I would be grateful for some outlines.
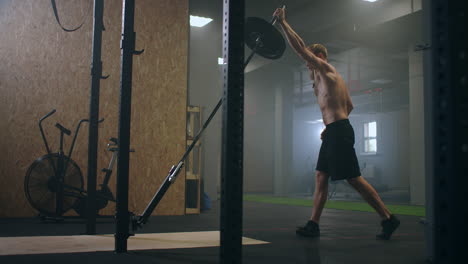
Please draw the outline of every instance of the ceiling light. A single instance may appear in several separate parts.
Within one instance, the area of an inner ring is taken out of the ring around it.
[[[369,2],[375,2],[379,0],[377,0],[363,0]]]
[[[211,22],[214,19],[204,17],[194,16],[190,15],[190,25],[193,26],[198,27],[202,27]]]
[[[227,64],[224,59],[225,58],[218,57],[218,63],[219,65],[223,65]]]

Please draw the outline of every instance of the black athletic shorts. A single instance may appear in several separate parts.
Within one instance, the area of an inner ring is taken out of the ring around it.
[[[354,147],[355,139],[354,131],[348,119],[340,120],[327,125],[324,133],[317,163],[316,170],[327,173],[331,178],[332,181],[347,179],[357,177],[361,175],[356,154]]]

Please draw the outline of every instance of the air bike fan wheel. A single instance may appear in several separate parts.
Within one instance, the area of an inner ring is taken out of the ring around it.
[[[52,154],[44,155],[33,162],[29,168],[25,177],[24,188],[26,196],[31,205],[43,215],[46,216],[59,216],[74,207],[81,195],[78,190],[82,190],[84,185],[81,171],[77,164],[66,156],[61,156],[61,157],[66,165],[66,171],[63,177],[63,183],[58,183],[56,172],[60,155],[57,152]],[[59,215],[57,215],[56,204],[58,184],[63,184],[63,199],[62,210]]]

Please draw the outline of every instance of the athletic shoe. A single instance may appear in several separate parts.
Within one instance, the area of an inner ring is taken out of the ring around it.
[[[320,232],[318,224],[311,220],[307,222],[305,226],[297,228],[296,233],[298,235],[306,237],[316,237],[320,236]]]
[[[400,223],[400,221],[393,215],[391,215],[389,219],[381,221],[382,230],[380,234],[376,235],[377,240],[389,240],[391,237],[393,232],[399,227]]]

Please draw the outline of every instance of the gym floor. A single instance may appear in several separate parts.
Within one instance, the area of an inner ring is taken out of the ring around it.
[[[244,229],[243,236],[269,242],[262,245],[244,245],[243,250],[243,263],[317,263],[321,264],[368,263],[399,263],[425,263],[425,248],[424,227],[420,222],[420,217],[400,215],[401,225],[390,241],[376,241],[375,236],[380,230],[379,219],[376,213],[328,209],[324,209],[321,221],[321,238],[303,238],[295,235],[295,227],[305,224],[310,214],[310,207],[272,204],[244,201]],[[125,254],[116,254],[112,252],[102,252],[0,256],[0,263],[65,263],[69,264],[80,263],[152,263],[219,263],[218,255],[219,247],[130,251]],[[85,223],[78,219],[68,219],[61,223],[42,222],[37,219],[13,219],[0,219],[0,237],[79,235],[85,233]],[[156,233],[210,231],[219,230],[219,203],[214,201],[212,209],[199,215],[177,216],[153,216],[139,233]],[[113,218],[98,219],[97,230],[98,234],[114,234]]]

